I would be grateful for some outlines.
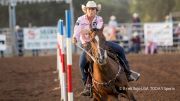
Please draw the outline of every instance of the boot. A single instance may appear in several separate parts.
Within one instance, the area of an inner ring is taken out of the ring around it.
[[[128,81],[136,81],[140,78],[140,74],[132,70],[129,70],[132,72],[130,74],[126,72],[126,74]]]
[[[124,63],[123,68],[124,66],[124,70],[126,74],[128,82],[129,81],[136,81],[140,78],[140,74],[132,70],[130,70],[128,62],[126,61],[127,62],[122,62]]]
[[[90,96],[91,90],[91,84],[86,84],[84,89],[80,94],[80,95],[85,96]]]
[[[133,77],[135,82],[136,81],[140,78],[140,73],[138,73],[132,70],[130,70],[131,72],[132,79]]]
[[[123,67],[127,77],[128,82],[129,81],[137,81],[139,79],[140,75],[139,73],[135,72],[130,70],[130,67],[128,62],[125,56],[126,55],[120,54],[116,56],[118,57],[120,63]]]

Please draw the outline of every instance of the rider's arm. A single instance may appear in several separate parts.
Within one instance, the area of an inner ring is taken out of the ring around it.
[[[76,42],[80,40],[80,33],[81,29],[80,25],[80,21],[79,18],[76,22],[74,29],[73,39],[73,43],[75,39]]]

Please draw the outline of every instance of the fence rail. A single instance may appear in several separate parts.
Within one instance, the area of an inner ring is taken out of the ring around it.
[[[117,29],[119,30],[117,34],[117,36],[119,36],[115,41],[121,45],[123,47],[127,53],[131,47],[132,42],[131,41],[132,36],[133,38],[133,33],[136,32],[138,32],[138,34],[140,37],[141,41],[140,45],[141,49],[140,53],[144,53],[145,48],[144,35],[144,23],[135,24],[139,26],[140,27],[134,27],[135,25],[131,23],[123,23],[119,24]],[[24,49],[24,44],[23,42],[24,38],[22,28],[20,31],[16,33],[16,50],[17,50],[16,54],[20,56],[22,55],[23,56],[41,55],[55,55],[56,53],[56,49],[52,49],[34,50],[28,50]],[[173,45],[171,46],[158,46],[157,49],[159,53],[165,53],[169,52],[173,53],[176,52],[180,52],[180,35],[178,36],[175,32],[175,31],[178,26],[178,25],[180,22],[173,22]],[[5,35],[6,37],[6,43],[5,41],[6,46],[6,50],[4,51],[1,50],[1,54],[2,56],[2,52],[5,57],[13,56],[12,51],[12,39],[11,35],[9,28],[0,28],[0,35]],[[74,45],[73,47],[73,53],[80,53],[81,50],[77,49]]]
[[[131,38],[133,37],[133,33],[136,32],[137,32],[140,37],[140,41],[141,53],[144,53],[145,46],[144,33],[144,24],[147,24],[145,23],[139,23],[135,24],[129,23],[121,23],[120,25],[119,23],[117,30],[118,28],[117,39],[115,41],[120,44],[120,45],[124,47],[125,51],[128,52],[128,51],[132,45],[132,43]],[[178,28],[178,24],[180,24],[180,22],[179,21],[175,21],[177,22],[173,22],[172,34],[173,36],[173,45],[171,46],[157,46],[157,50],[162,53],[170,52],[174,53],[172,52],[180,52],[180,33],[178,36],[176,32],[175,34],[175,30]],[[180,27],[179,28],[180,30]]]

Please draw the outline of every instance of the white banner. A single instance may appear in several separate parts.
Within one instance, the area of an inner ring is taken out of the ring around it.
[[[37,28],[24,28],[23,32],[24,34],[24,48],[27,49],[55,49],[57,46],[57,28],[55,27],[41,27]]]
[[[173,44],[173,24],[171,23],[146,23],[148,24],[144,24],[144,37],[145,45],[149,44],[147,43],[150,42],[154,42],[159,46],[172,46]]]
[[[6,36],[4,35],[0,35],[0,51],[5,51],[6,49]]]

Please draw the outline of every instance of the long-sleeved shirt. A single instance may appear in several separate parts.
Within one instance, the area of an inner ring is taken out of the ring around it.
[[[89,33],[90,29],[95,28],[100,29],[102,28],[104,23],[103,24],[103,20],[101,16],[97,16],[97,15],[95,16],[92,22],[89,22],[88,17],[87,19],[87,15],[84,15],[80,16],[77,20],[74,28],[74,32],[73,37],[75,37],[78,41],[80,40],[82,44],[83,44],[90,41],[90,38]]]

